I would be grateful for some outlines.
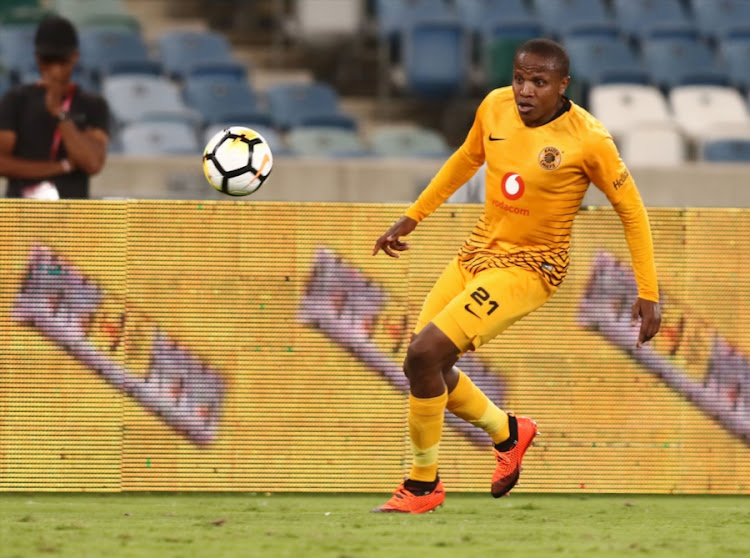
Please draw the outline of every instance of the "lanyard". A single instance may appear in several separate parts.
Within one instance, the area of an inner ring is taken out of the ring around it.
[[[50,154],[51,159],[55,160],[60,146],[61,140],[61,133],[58,126],[54,132]],[[76,86],[72,84],[67,95],[63,101],[61,110],[67,113],[70,109],[71,105]]]

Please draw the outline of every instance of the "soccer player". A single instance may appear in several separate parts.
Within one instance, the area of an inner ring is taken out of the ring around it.
[[[606,194],[622,221],[639,293],[632,307],[632,323],[641,322],[636,347],[640,347],[658,332],[661,319],[658,288],[648,216],[633,179],[620,157],[611,136],[600,122],[563,95],[569,82],[569,57],[561,45],[548,39],[533,39],[521,45],[515,54],[512,86],[492,90],[481,103],[464,144],[451,156],[407,212],[376,241],[373,252],[395,257],[409,246],[403,239],[487,162],[485,209],[470,235],[434,285],[424,303],[403,365],[410,384],[408,423],[414,461],[407,479],[400,485],[390,500],[373,511],[417,513],[429,512],[443,503],[446,494],[438,475],[438,451],[445,409],[486,431],[493,441],[496,466],[490,489],[494,497],[506,496],[519,480],[522,458],[538,431],[534,420],[502,411],[454,365],[464,352],[477,349],[550,299],[564,279],[568,266],[571,227],[591,181]]]

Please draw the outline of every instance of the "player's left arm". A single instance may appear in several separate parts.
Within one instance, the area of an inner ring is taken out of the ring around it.
[[[94,175],[101,171],[106,160],[107,150],[109,141],[108,128],[109,113],[106,103],[101,99],[89,108],[87,127],[81,131],[71,119],[62,121],[58,126],[69,159],[75,168],[80,169],[89,175]]]
[[[658,333],[661,322],[661,313],[653,244],[648,215],[635,183],[627,168],[621,158],[611,137],[604,137],[591,146],[587,169],[592,182],[605,193],[621,220],[631,257],[636,282],[638,289],[638,297],[632,308],[632,320],[634,327],[641,319],[641,325],[636,346],[640,347]]]

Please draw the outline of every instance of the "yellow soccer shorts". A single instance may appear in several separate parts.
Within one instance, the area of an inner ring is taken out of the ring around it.
[[[468,271],[454,258],[441,275],[426,298],[415,328],[415,334],[431,322],[450,338],[462,353],[476,349],[491,340],[520,319],[546,303],[557,290],[538,273],[514,266],[503,268],[490,268],[474,274]]]

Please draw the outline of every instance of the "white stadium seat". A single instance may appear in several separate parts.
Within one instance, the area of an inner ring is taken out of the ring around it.
[[[665,97],[657,87],[637,84],[605,84],[592,87],[590,94],[589,111],[604,124],[612,135],[616,137],[628,130],[643,124],[668,124],[674,122]]]
[[[676,123],[692,140],[699,140],[707,129],[728,125],[735,126],[739,124],[750,126],[750,115],[743,99],[737,89],[730,87],[707,85],[676,86],[670,90],[668,97]]]
[[[687,147],[685,139],[681,133],[672,123],[643,124],[629,129],[621,134],[618,143],[618,147],[622,158],[629,167],[662,167],[679,166],[687,160]]]

